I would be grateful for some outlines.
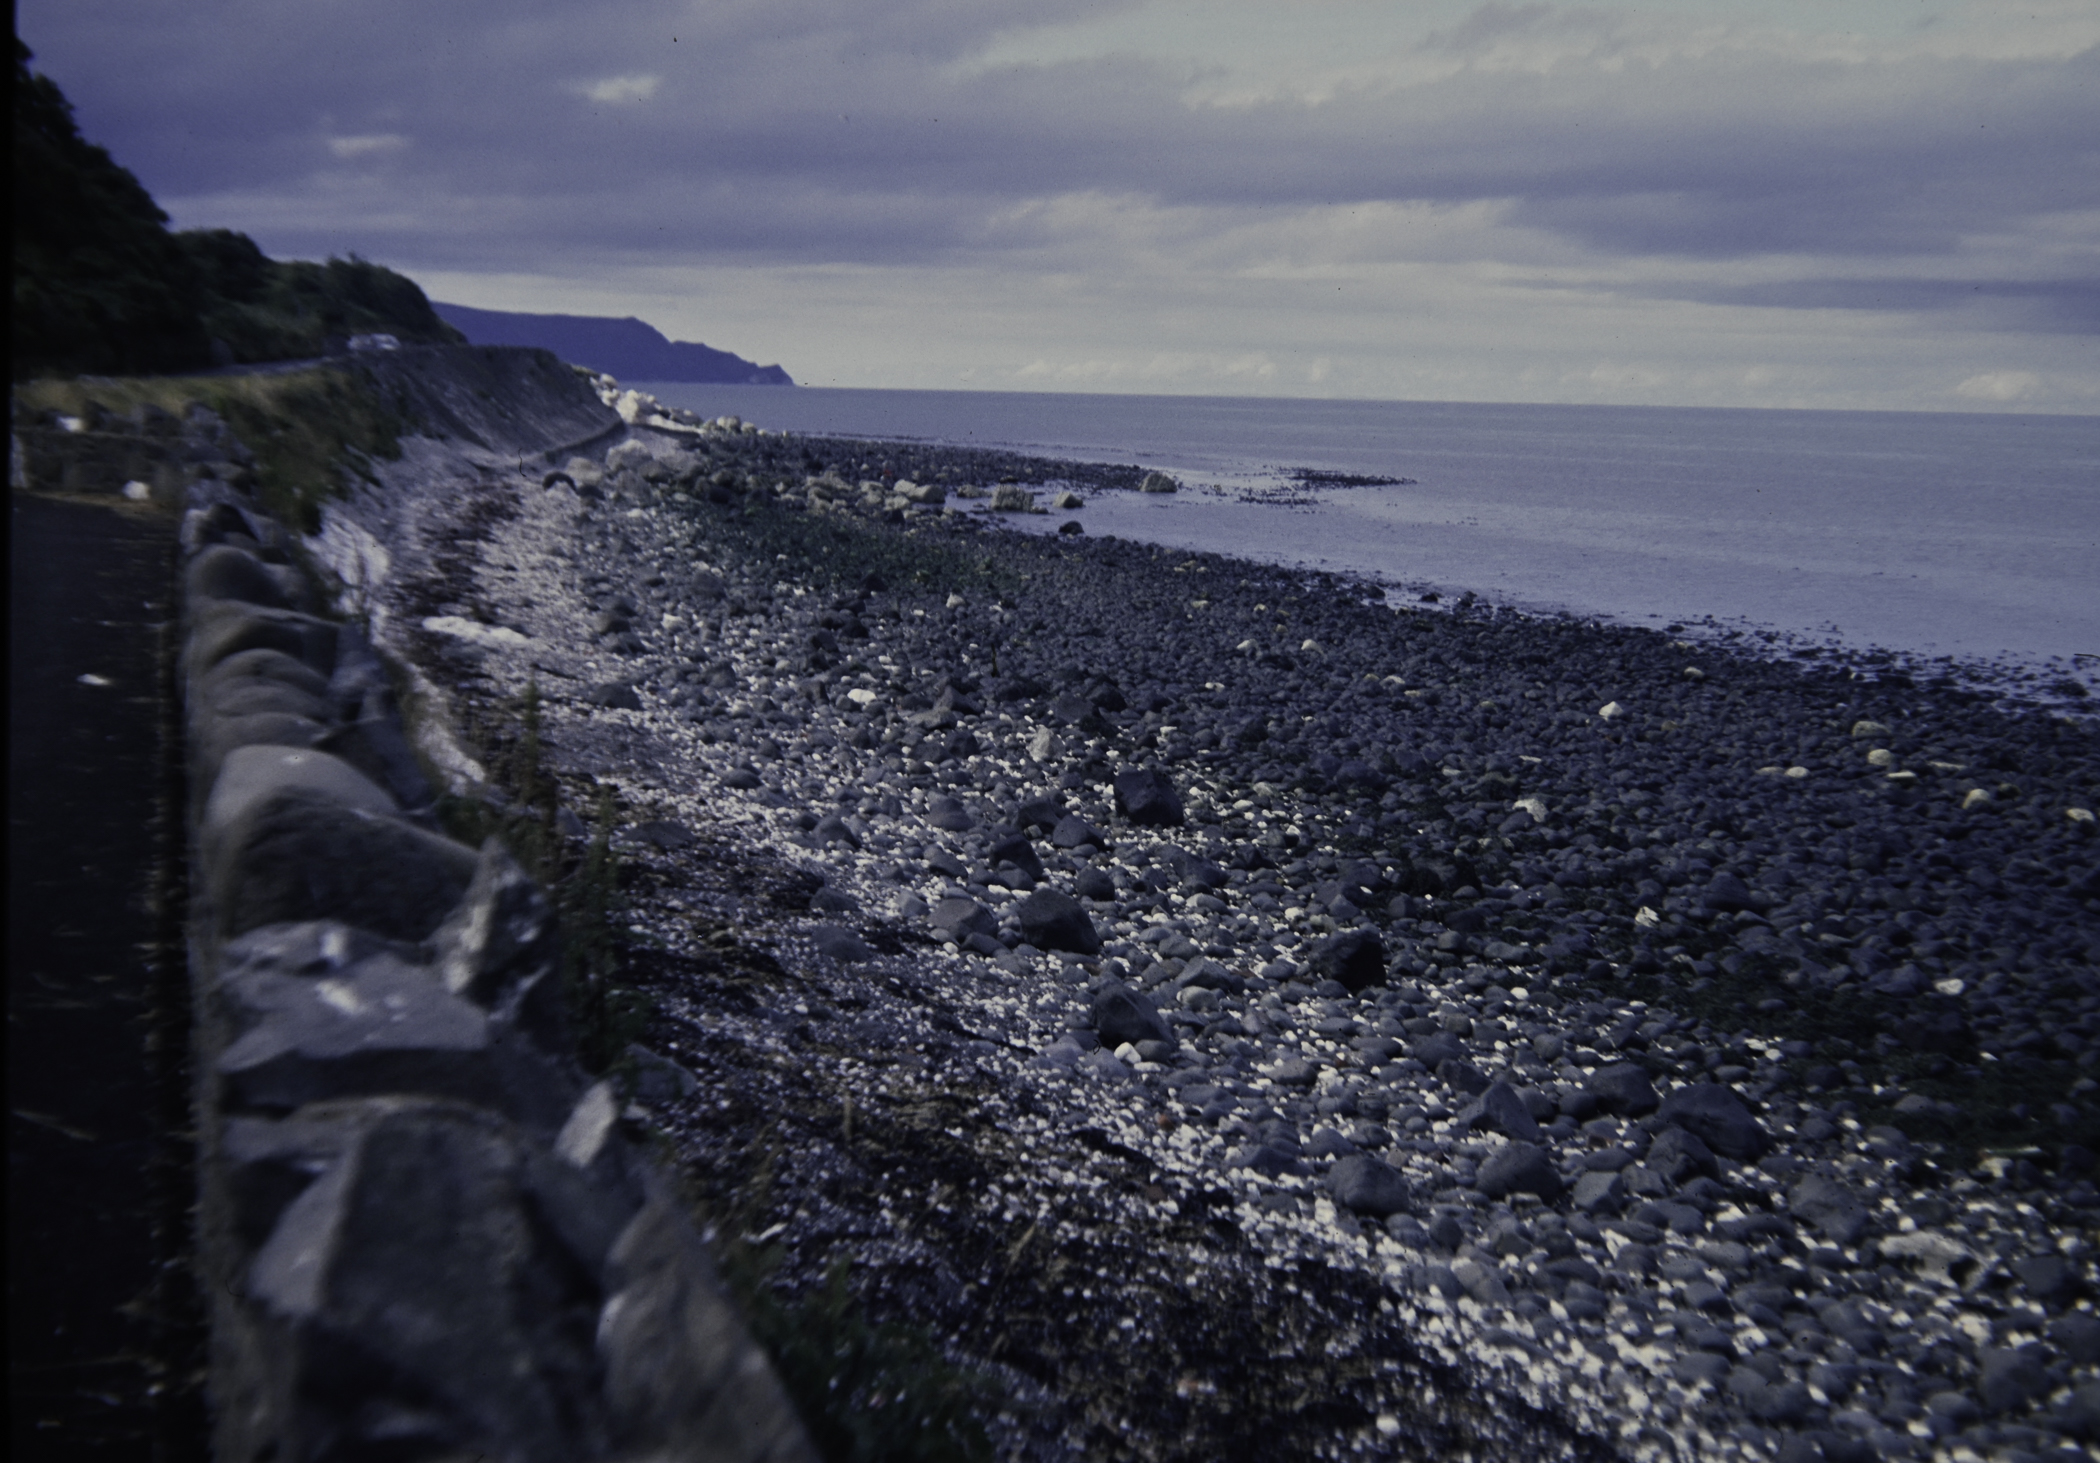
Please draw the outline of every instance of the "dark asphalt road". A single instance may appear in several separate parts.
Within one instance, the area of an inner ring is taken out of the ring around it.
[[[180,1136],[188,1126],[186,973],[180,937],[180,776],[171,777],[163,655],[172,588],[173,515],[11,492],[8,838],[8,1326],[11,1456],[22,1460],[202,1457],[196,1329],[185,1264],[191,1179]]]

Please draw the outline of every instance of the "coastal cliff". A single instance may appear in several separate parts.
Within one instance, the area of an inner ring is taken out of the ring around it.
[[[433,305],[438,315],[473,344],[533,347],[552,351],[565,359],[629,381],[794,385],[787,373],[778,365],[761,366],[736,355],[694,342],[674,342],[640,319],[494,311],[440,302]]]

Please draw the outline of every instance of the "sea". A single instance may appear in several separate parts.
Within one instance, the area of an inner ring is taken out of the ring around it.
[[[669,404],[797,433],[995,448],[1164,471],[1182,484],[1177,494],[1097,493],[1081,511],[1013,521],[1046,532],[1075,515],[1089,532],[1351,574],[1384,585],[1390,598],[1447,605],[1467,594],[1513,609],[1876,653],[2064,690],[2071,710],[2079,683],[2100,693],[2100,416],[1855,412],[763,387],[633,382]]]

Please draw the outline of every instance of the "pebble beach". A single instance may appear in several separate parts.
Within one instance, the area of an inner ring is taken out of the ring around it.
[[[423,442],[334,511],[312,545],[462,733],[439,761],[500,803],[528,699],[575,847],[604,805],[623,864],[621,979],[644,1003],[626,1062],[631,1121],[682,1169],[720,1244],[763,1263],[775,1294],[807,1297],[842,1275],[872,1314],[930,1337],[948,1362],[986,1379],[991,1443],[1001,1458],[2084,1458],[2100,1435],[2100,1188],[2100,738],[2089,718],[2017,707],[1881,660],[1390,595],[1380,584],[1089,535],[1089,498],[1171,488],[1157,474],[969,449],[785,435],[672,411],[599,379],[629,430],[553,469]],[[365,528],[389,518],[384,574]]]

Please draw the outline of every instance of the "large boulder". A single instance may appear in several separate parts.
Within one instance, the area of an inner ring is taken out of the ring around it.
[[[319,751],[270,746],[246,746],[227,754],[208,800],[201,831],[207,889],[218,928],[225,937],[272,923],[334,918],[395,938],[418,940],[428,937],[460,901],[479,866],[473,851],[397,818],[392,797],[347,764]]]
[[[1111,981],[1095,995],[1089,1017],[1104,1046],[1111,1050],[1125,1043],[1134,1044],[1149,1040],[1174,1042],[1172,1031],[1148,997],[1119,981]]]
[[[1464,1041],[1454,1034],[1438,1031],[1416,1038],[1407,1047],[1407,1054],[1433,1072],[1449,1061],[1463,1061],[1469,1051]]]
[[[938,900],[927,920],[937,933],[960,943],[973,934],[994,935],[999,927],[997,919],[974,900],[962,895],[951,895]]]
[[[627,1445],[624,1456],[664,1458],[719,1458],[746,1463],[818,1463],[792,1407],[761,1352],[750,1339],[717,1278],[704,1245],[672,1207],[658,1201],[645,1207],[616,1241],[606,1272],[608,1295],[595,1330],[614,1435]]]
[[[338,630],[334,622],[286,609],[277,609],[234,601],[204,601],[192,605],[193,631],[184,653],[183,670],[186,678],[193,679],[234,655],[249,649],[277,650],[327,675],[334,670]]]
[[[1674,1090],[1662,1102],[1657,1114],[1663,1122],[1676,1124],[1704,1142],[1714,1153],[1742,1162],[1751,1162],[1762,1156],[1770,1146],[1769,1136],[1734,1090],[1716,1083],[1698,1083]]]
[[[1046,870],[1028,837],[1018,830],[995,837],[985,856],[987,863],[996,869],[1002,864],[1012,864],[1039,882],[1046,877]]]
[[[1839,1181],[1823,1175],[1810,1175],[1799,1182],[1788,1195],[1788,1210],[1799,1220],[1808,1224],[1833,1244],[1849,1247],[1857,1243],[1866,1230],[1870,1216],[1866,1205],[1851,1189]]]
[[[497,1109],[533,1126],[557,1125],[573,1095],[571,1082],[502,1020],[447,989],[436,970],[413,960],[414,950],[326,920],[258,929],[227,944],[210,1007],[233,1038],[217,1058],[214,1074],[229,1110],[287,1111],[318,1102],[398,1092],[451,1098]]]
[[[473,880],[460,901],[431,939],[436,975],[447,991],[529,1028],[548,1050],[564,1050],[565,1005],[559,989],[559,938],[554,912],[536,882],[513,860],[501,840],[492,836],[483,845]]]
[[[1584,1086],[1602,1112],[1637,1117],[1655,1111],[1658,1105],[1658,1098],[1646,1070],[1635,1063],[1619,1063],[1602,1068],[1592,1075]]]
[[[327,735],[328,729],[321,721],[295,712],[273,711],[210,719],[208,726],[190,738],[190,763],[197,786],[210,787],[228,754],[238,748],[257,745],[309,748]]]
[[[1084,908],[1071,896],[1053,889],[1038,889],[1020,902],[1016,912],[1016,920],[1025,940],[1041,949],[1064,951],[1086,955],[1097,954],[1101,947],[1101,938]]]
[[[1701,1139],[1682,1127],[1669,1127],[1657,1136],[1646,1158],[1647,1167],[1660,1174],[1674,1186],[1700,1176],[1719,1178],[1719,1167],[1714,1154]]]
[[[1476,1182],[1479,1192],[1500,1200],[1514,1193],[1529,1193],[1549,1202],[1558,1197],[1562,1189],[1562,1181],[1547,1151],[1532,1142],[1512,1142],[1493,1154],[1480,1167]]]
[[[1135,824],[1156,826],[1180,826],[1184,821],[1184,810],[1179,793],[1166,775],[1154,769],[1131,769],[1117,774],[1114,780],[1114,796],[1118,811]]]
[[[1397,1169],[1369,1155],[1358,1153],[1338,1158],[1329,1175],[1330,1191],[1337,1205],[1382,1219],[1407,1209],[1411,1197],[1409,1183]]]
[[[277,581],[254,556],[232,546],[217,544],[206,548],[191,560],[185,575],[187,593],[191,600],[208,599],[233,600],[275,608],[289,608],[290,602]]]
[[[1536,1143],[1541,1135],[1539,1125],[1520,1095],[1507,1081],[1498,1080],[1457,1115],[1459,1123],[1466,1127],[1479,1126],[1489,1128],[1517,1141]]]
[[[1314,948],[1309,964],[1321,978],[1335,980],[1354,993],[1383,982],[1385,975],[1385,952],[1382,939],[1375,929],[1359,928],[1339,932],[1324,939]]]
[[[250,1174],[269,1168],[295,1184],[243,1277],[242,1292],[256,1306],[256,1327],[229,1332],[229,1343],[265,1351],[249,1370],[258,1385],[220,1425],[220,1448],[231,1456],[262,1456],[270,1443],[353,1456],[487,1456],[543,1463],[601,1455],[617,1423],[600,1391],[598,1343],[588,1317],[599,1308],[609,1251],[638,1208],[636,1195],[564,1181],[563,1165],[535,1154],[499,1116],[457,1105],[393,1099],[340,1115],[327,1142],[311,1122],[300,1133],[244,1132],[233,1155]],[[559,1295],[583,1303],[584,1324],[549,1325],[548,1298]]]

